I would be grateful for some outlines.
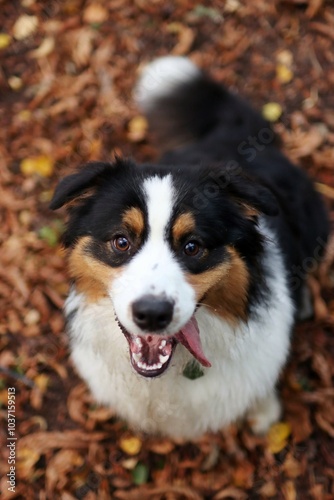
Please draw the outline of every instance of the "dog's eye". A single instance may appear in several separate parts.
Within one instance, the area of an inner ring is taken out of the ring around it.
[[[124,236],[121,235],[116,237],[112,240],[112,246],[116,251],[121,252],[125,252],[129,250],[130,248],[130,243],[128,239]]]
[[[188,256],[192,257],[197,255],[199,252],[201,248],[200,244],[196,241],[189,241],[184,247],[184,253]]]

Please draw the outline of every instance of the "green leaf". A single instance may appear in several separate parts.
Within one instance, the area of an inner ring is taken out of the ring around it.
[[[139,485],[141,485],[147,483],[148,478],[149,474],[149,470],[147,466],[145,464],[139,463],[138,463],[134,469],[132,471],[132,477],[134,484]]]
[[[204,375],[204,371],[201,367],[197,361],[189,361],[183,371],[183,376],[191,380],[194,380],[203,376]]]
[[[199,4],[193,9],[191,13],[200,18],[202,17],[206,17],[217,23],[223,21],[223,17],[221,13],[216,9],[211,7],[207,7],[203,5]]]

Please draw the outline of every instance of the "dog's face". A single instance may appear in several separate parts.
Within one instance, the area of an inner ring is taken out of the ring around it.
[[[187,167],[139,166],[119,160],[112,164],[99,163],[88,165],[78,173],[63,179],[56,191],[50,208],[56,209],[66,204],[69,211],[69,220],[64,239],[65,246],[69,248],[69,270],[78,291],[84,294],[87,300],[94,302],[106,297],[110,298],[120,327],[128,342],[131,364],[139,374],[148,377],[160,376],[168,367],[177,343],[182,343],[203,366],[211,366],[203,351],[194,314],[198,306],[205,305],[230,322],[247,320],[250,290],[255,287],[254,275],[262,247],[262,239],[256,227],[258,213],[275,214],[276,206],[273,196],[265,188],[243,178],[242,174],[216,167],[211,170],[198,167]]]

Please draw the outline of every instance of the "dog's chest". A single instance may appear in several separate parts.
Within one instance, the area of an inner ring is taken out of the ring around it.
[[[256,397],[261,397],[273,383],[285,359],[288,347],[288,335],[281,332],[288,331],[280,318],[282,328],[276,329],[263,322],[234,330],[221,319],[202,308],[197,313],[204,351],[213,366],[195,371],[195,377],[190,377],[187,370],[194,358],[182,345],[178,345],[168,370],[160,378],[148,379],[135,373],[131,365],[127,343],[115,320],[110,301],[106,299],[96,304],[87,305],[82,297],[73,292],[67,302],[67,315],[73,313],[70,327],[73,360],[78,371],[88,384],[96,400],[111,407],[133,427],[151,433],[158,433],[174,437],[191,438],[208,430],[215,431],[241,416]]]

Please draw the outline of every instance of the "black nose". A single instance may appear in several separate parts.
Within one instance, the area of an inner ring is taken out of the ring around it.
[[[167,327],[172,320],[174,305],[172,301],[166,299],[162,299],[152,295],[146,295],[132,304],[132,309],[133,319],[136,325],[140,327],[143,330],[153,332],[161,330]]]

